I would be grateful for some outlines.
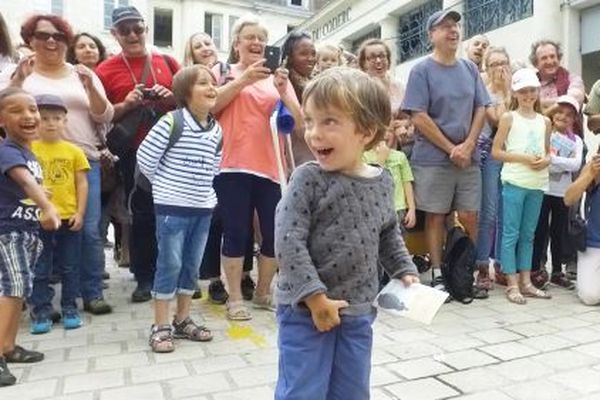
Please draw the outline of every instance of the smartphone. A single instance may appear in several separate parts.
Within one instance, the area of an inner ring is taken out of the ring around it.
[[[266,60],[264,66],[270,69],[273,74],[276,69],[280,67],[281,59],[281,49],[276,46],[266,46],[264,55]]]

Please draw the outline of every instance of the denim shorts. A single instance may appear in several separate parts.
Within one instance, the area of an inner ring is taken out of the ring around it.
[[[33,276],[32,271],[35,264],[42,251],[43,245],[36,232],[11,232],[9,233],[0,235],[0,297],[8,297],[27,298],[31,294],[33,282]]]
[[[199,267],[201,263],[208,236],[212,214],[212,210],[207,210],[191,215],[156,215],[156,233],[158,248],[157,264],[152,291],[153,298],[160,300],[172,300],[176,294],[191,296],[196,289],[199,272]]]

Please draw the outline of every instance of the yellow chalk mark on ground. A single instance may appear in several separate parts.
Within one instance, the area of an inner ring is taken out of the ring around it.
[[[253,327],[248,325],[242,325],[231,321],[229,327],[226,332],[227,336],[233,340],[241,340],[246,339],[250,341],[258,347],[266,347],[267,343],[265,337],[259,333],[255,331]]]

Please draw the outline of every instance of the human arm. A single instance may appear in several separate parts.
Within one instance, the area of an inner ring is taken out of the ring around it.
[[[544,118],[546,128],[545,135],[545,152],[543,156],[536,157],[535,161],[529,165],[532,170],[538,171],[548,167],[550,163],[550,142],[551,132],[552,126],[549,118],[545,117]]]
[[[289,73],[287,69],[279,67],[275,72],[273,79],[274,84],[279,93],[281,101],[290,112],[294,120],[295,126],[301,129],[304,124],[300,107],[292,84],[289,79]]]
[[[138,107],[142,105],[143,99],[143,93],[142,91],[143,85],[137,85],[128,93],[123,101],[114,105],[113,123],[114,122],[118,121],[122,118],[129,112]]]
[[[81,81],[87,95],[89,103],[89,113],[93,120],[98,123],[106,123],[111,121],[114,113],[114,109],[112,105],[108,100],[101,82],[92,70],[82,64],[78,64],[74,66],[76,73]]]
[[[416,223],[416,207],[414,195],[413,186],[411,181],[406,181],[402,183],[404,191],[407,208],[406,214],[403,221],[404,225],[408,228],[413,228]]]
[[[578,171],[581,167],[582,163],[583,151],[583,144],[582,140],[578,137],[576,137],[574,149],[574,157],[564,157],[556,155],[551,155],[551,160],[549,170],[552,173],[570,172],[574,172]]]
[[[79,231],[83,225],[88,195],[88,189],[87,170],[78,170],[75,174],[76,191],[77,205],[77,211],[69,220],[70,231]]]
[[[569,73],[569,86],[566,94],[576,99],[580,106],[584,104],[585,98],[585,86],[583,80],[581,76],[575,74]]]
[[[222,86],[217,90],[218,94],[215,105],[211,111],[215,114],[217,114],[225,108],[226,108],[245,87],[254,83],[260,80],[268,78],[270,74],[270,70],[264,66],[265,59],[261,59],[247,67],[240,76]],[[216,65],[213,69],[213,71],[218,71],[219,65]]]
[[[577,202],[592,184],[598,184],[600,181],[600,155],[594,155],[591,161],[586,164],[578,178],[567,188],[563,200],[566,206],[572,206]]]
[[[61,221],[55,206],[49,200],[43,188],[36,180],[27,167],[18,165],[12,168],[6,172],[9,177],[20,186],[28,197],[40,208],[41,212],[40,223],[43,229],[48,230],[56,230],[60,227]]]
[[[168,146],[170,136],[173,123],[173,115],[169,113],[164,116],[153,126],[140,145],[136,154],[137,164],[141,173],[148,178],[149,182],[153,182],[157,170],[160,162]]]
[[[450,155],[455,146],[443,133],[435,123],[431,117],[425,112],[419,111],[421,112],[413,112],[411,116],[411,121],[415,127],[426,139],[449,155]]]
[[[485,107],[481,106],[475,110],[469,132],[465,141],[455,146],[450,153],[450,160],[456,165],[462,168],[470,167],[472,154],[476,146],[477,141],[485,120]]]

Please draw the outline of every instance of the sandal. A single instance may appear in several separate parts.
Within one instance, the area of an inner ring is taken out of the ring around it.
[[[519,290],[519,286],[510,286],[506,289],[505,293],[508,300],[513,303],[521,305],[526,304],[526,300]]]
[[[4,354],[4,357],[7,363],[34,363],[42,361],[44,358],[44,354],[36,351],[27,350],[20,346],[15,345],[14,349],[9,352]]]
[[[252,320],[252,316],[242,300],[238,301],[228,301],[226,305],[227,310],[226,315],[229,320],[240,321]]]
[[[524,296],[529,297],[543,299],[550,299],[553,297],[548,292],[537,288],[531,283],[529,283],[526,285],[521,289]]]
[[[173,336],[178,339],[187,339],[193,341],[205,342],[210,341],[213,339],[212,333],[209,329],[202,325],[198,325],[188,316],[184,321],[178,322],[174,319],[172,324],[174,328]]]
[[[271,295],[268,294],[264,295],[260,295],[260,296],[255,293],[254,297],[252,301],[253,305],[254,308],[259,309],[275,312],[276,308],[273,304]]]
[[[489,272],[489,268],[486,264],[485,266],[479,267],[475,286],[479,289],[488,290],[492,290],[493,288],[493,282],[490,276]]]
[[[171,325],[153,325],[151,331],[149,340],[149,344],[153,352],[158,353],[169,353],[174,351],[173,337]]]

